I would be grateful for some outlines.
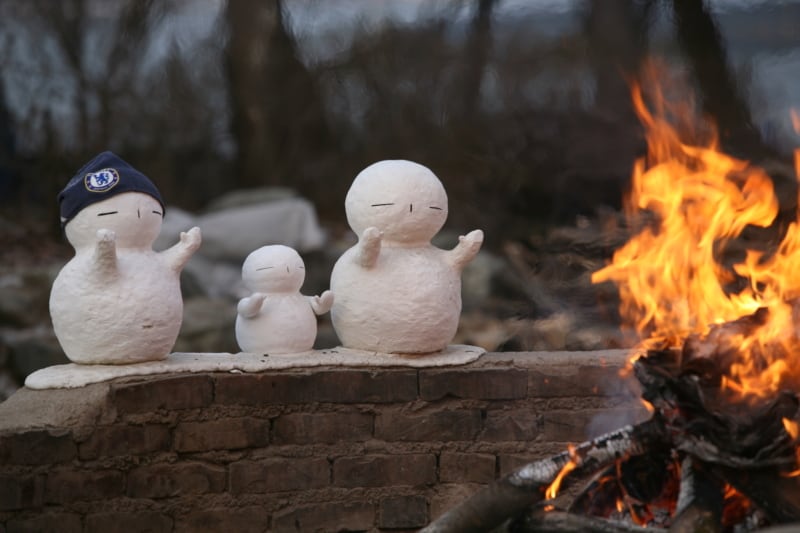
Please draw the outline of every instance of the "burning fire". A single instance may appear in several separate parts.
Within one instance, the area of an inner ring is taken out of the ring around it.
[[[568,445],[568,449],[570,457],[569,461],[563,466],[554,480],[546,489],[545,494],[546,499],[554,499],[557,495],[564,477],[578,466],[577,459],[575,455],[575,449],[573,445]]]
[[[614,254],[611,264],[593,274],[593,282],[613,281],[619,286],[622,315],[643,340],[640,349],[679,348],[687,338],[710,339],[717,353],[725,353],[727,374],[721,386],[747,397],[765,397],[785,387],[789,378],[800,378],[800,336],[797,327],[800,311],[800,225],[797,220],[787,227],[778,246],[768,250],[763,242],[755,243],[737,257],[733,245],[745,244],[745,229],[773,227],[780,208],[770,177],[760,168],[720,152],[714,130],[706,124],[706,133],[691,132],[691,145],[667,119],[676,117],[683,127],[692,120],[688,113],[667,101],[657,90],[651,112],[638,85],[632,91],[635,109],[647,132],[648,155],[635,164],[630,195],[626,200],[626,213],[633,225],[645,226]],[[795,154],[796,171],[800,177],[800,149]],[[747,322],[740,327],[721,327],[738,320]],[[796,127],[800,132],[800,114],[791,114]]]

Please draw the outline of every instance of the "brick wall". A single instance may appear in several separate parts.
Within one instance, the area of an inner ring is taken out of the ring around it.
[[[447,368],[320,368],[250,374],[215,373],[126,379],[77,389],[40,391],[23,389],[0,405],[0,533],[55,531],[62,533],[125,531],[173,532],[414,531],[485,484],[529,461],[562,451],[567,443],[580,441],[644,417],[635,388],[617,376],[626,354],[613,352],[487,354],[473,364]]]

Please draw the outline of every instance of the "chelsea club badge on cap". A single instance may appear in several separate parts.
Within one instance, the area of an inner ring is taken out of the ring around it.
[[[99,171],[87,173],[84,178],[84,182],[87,190],[97,193],[101,193],[109,190],[119,183],[120,179],[119,173],[113,168],[106,168]]]
[[[103,200],[111,196],[127,192],[139,192],[147,194],[155,198],[164,209],[164,203],[158,190],[149,178],[112,152],[107,151],[98,155],[81,168],[68,183],[58,196],[62,225],[66,225],[80,210],[89,205]]]

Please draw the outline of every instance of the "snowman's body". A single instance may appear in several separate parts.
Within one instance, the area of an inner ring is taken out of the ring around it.
[[[253,293],[250,297],[244,298],[239,302],[235,330],[237,342],[242,351],[250,353],[285,354],[306,352],[312,350],[317,334],[317,315],[329,311],[334,296],[327,290],[321,296],[309,297],[302,295],[299,291],[305,279],[305,266],[299,254],[291,248],[283,245],[270,245],[257,249],[248,256],[243,264],[242,273],[245,284]]]
[[[93,250],[82,250],[61,270],[52,287],[50,311],[55,331],[65,353],[76,363],[129,363],[166,358],[177,338],[181,324],[183,307],[178,273],[169,267],[157,253],[151,250],[117,250],[118,276],[97,275]]]
[[[299,293],[292,294],[268,294],[261,306],[257,316],[248,318],[238,315],[236,322],[236,338],[242,351],[253,353],[297,353],[311,350],[315,341],[317,332],[317,320],[307,297]]]
[[[460,273],[446,259],[446,252],[431,245],[410,248],[390,246],[384,243],[374,269],[348,268],[354,262],[355,248],[348,250],[337,263],[332,274],[332,290],[336,296],[333,318],[336,330],[343,345],[380,352],[405,353],[425,353],[437,351],[446,347],[456,334],[461,310],[461,290]]]
[[[201,243],[199,228],[181,234],[181,241],[168,250],[158,253],[152,250],[152,245],[161,227],[163,208],[152,196],[138,192],[125,192],[86,206],[64,227],[67,237],[77,253],[62,269],[53,284],[50,297],[50,311],[55,333],[67,357],[77,364],[123,364],[164,359],[168,356],[178,335],[182,320],[183,304],[179,278],[182,268]]]
[[[374,163],[356,177],[345,202],[348,220],[352,229],[359,235],[359,243],[345,252],[333,268],[330,287],[336,296],[332,311],[332,322],[342,345],[349,348],[388,353],[432,353],[446,348],[456,334],[461,310],[461,273],[463,268],[477,253],[482,242],[482,231],[476,230],[461,239],[454,250],[441,250],[430,243],[447,218],[447,196],[438,178],[427,167],[408,161],[397,160]]]

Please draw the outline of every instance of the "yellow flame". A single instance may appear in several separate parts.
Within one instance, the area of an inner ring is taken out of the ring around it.
[[[783,425],[787,432],[793,439],[797,439],[800,434],[800,424],[793,420],[786,418],[782,418]]]
[[[592,282],[612,281],[618,285],[621,299],[620,314],[642,339],[640,348],[679,347],[691,333],[705,339],[714,325],[731,322],[765,308],[769,310],[763,323],[754,321],[745,333],[732,332],[714,342],[735,355],[722,386],[748,397],[769,395],[783,387],[788,376],[800,374],[800,344],[792,301],[800,296],[800,224],[792,222],[774,253],[749,249],[739,262],[721,259],[726,246],[741,236],[746,227],[769,227],[776,219],[779,206],[770,177],[762,169],[720,152],[713,128],[690,133],[694,144],[686,143],[666,117],[679,117],[683,126],[691,122],[684,105],[673,105],[656,89],[653,106],[659,112],[652,114],[638,85],[631,88],[634,107],[647,132],[648,154],[634,165],[630,194],[626,199],[626,213],[633,227],[645,226],[614,254],[612,262],[592,275]],[[800,132],[800,113],[791,113],[795,126]],[[800,149],[794,155],[800,177]]]
[[[545,494],[546,499],[554,499],[558,493],[563,480],[566,475],[577,467],[577,461],[575,455],[575,449],[573,445],[568,445],[568,450],[570,457],[569,461],[563,466],[554,480],[546,489]]]

